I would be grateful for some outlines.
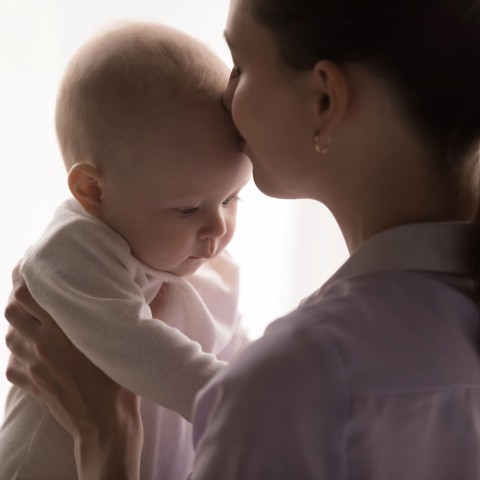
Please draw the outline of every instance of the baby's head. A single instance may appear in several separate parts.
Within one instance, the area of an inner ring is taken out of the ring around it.
[[[208,258],[216,255],[228,244],[234,232],[236,211],[235,201],[239,191],[250,177],[250,163],[240,150],[239,139],[228,113],[222,106],[222,97],[228,75],[227,68],[206,46],[189,36],[164,25],[138,22],[122,25],[100,34],[82,48],[70,62],[58,95],[56,118],[58,140],[69,175],[69,189],[86,211],[104,221],[128,242],[134,255],[149,266],[181,275],[192,273]]]

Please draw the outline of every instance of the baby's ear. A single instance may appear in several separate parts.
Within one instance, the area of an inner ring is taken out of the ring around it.
[[[100,216],[101,205],[102,201],[102,183],[103,177],[100,171],[95,167],[87,163],[78,163],[72,166],[68,174],[68,185],[72,194],[84,209],[88,213],[96,216]]]

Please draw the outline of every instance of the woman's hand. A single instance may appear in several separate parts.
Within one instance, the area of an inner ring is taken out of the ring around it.
[[[74,440],[76,461],[80,479],[139,479],[139,466],[143,437],[138,397],[115,383],[87,359],[70,341],[50,316],[33,299],[17,268],[13,272],[13,289],[5,314],[11,326],[7,335],[7,345],[12,353],[7,370],[7,378],[16,385],[32,394],[45,405],[60,425],[68,431]]]

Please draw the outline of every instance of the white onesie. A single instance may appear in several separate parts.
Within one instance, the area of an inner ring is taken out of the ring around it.
[[[21,265],[21,272],[33,296],[40,305],[52,315],[72,342],[112,379],[142,397],[142,414],[145,434],[140,479],[178,480],[186,477],[191,469],[194,453],[191,444],[191,424],[182,417],[190,418],[194,398],[199,389],[239,351],[248,341],[239,324],[237,309],[238,293],[238,269],[226,252],[208,261],[193,275],[182,277],[152,269],[133,257],[125,240],[104,223],[85,212],[75,200],[69,199],[61,205],[41,238],[27,253]],[[0,431],[0,480],[64,480],[76,478],[72,440],[35,399],[14,386],[8,396],[4,423]],[[149,306],[165,283],[166,299],[155,312]]]

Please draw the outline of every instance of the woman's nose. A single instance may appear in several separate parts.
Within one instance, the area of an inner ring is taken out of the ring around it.
[[[235,89],[235,85],[233,80],[229,79],[228,83],[223,95],[223,103],[226,109],[231,113],[231,109],[233,97]]]

